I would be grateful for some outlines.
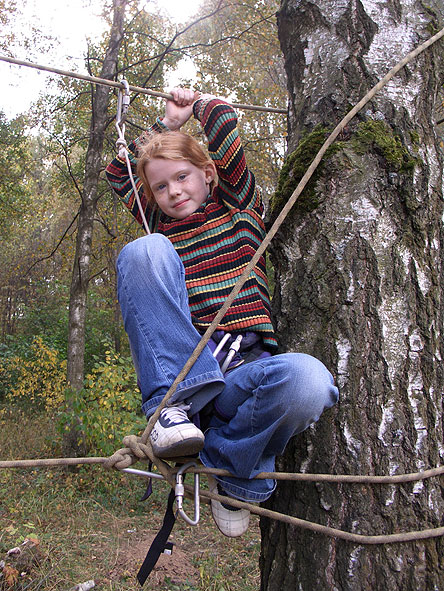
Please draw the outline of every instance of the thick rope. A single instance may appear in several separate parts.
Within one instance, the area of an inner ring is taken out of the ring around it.
[[[115,88],[122,89],[123,85],[119,82],[109,80],[89,75],[85,75],[48,66],[41,65],[34,63],[5,56],[0,55],[0,61],[2,61],[16,65],[28,67],[57,74],[63,76],[90,82],[96,84]],[[235,103],[231,103],[234,108],[242,110],[249,110],[253,111],[283,114],[287,115],[287,109]],[[138,93],[160,98],[169,99],[173,99],[172,94],[152,90],[137,86],[129,85],[129,90]]]
[[[438,476],[444,475],[444,466],[412,473],[392,475],[342,475],[283,472],[261,472],[253,478],[258,479],[269,479],[311,482],[325,482],[341,484],[376,484],[389,485],[415,482]],[[107,466],[108,457],[74,457],[72,458],[54,458],[0,461],[0,469],[13,469],[46,467],[51,468],[72,465],[99,464]],[[209,474],[217,476],[234,476],[227,470],[202,466],[188,468],[187,473]],[[146,459],[147,455],[146,450],[138,445],[129,447],[139,459]],[[121,457],[122,465],[117,468],[121,469],[129,467],[127,455],[122,453]],[[190,458],[175,458],[173,462],[184,463]],[[178,473],[178,467],[170,468],[172,474]],[[135,436],[129,436],[124,438],[125,443],[131,443],[128,439]]]
[[[234,507],[246,509],[257,515],[280,521],[300,528],[361,545],[369,545],[399,543],[438,537],[444,534],[444,527],[432,528],[423,530],[381,535],[365,535],[353,533],[301,519],[263,508],[255,504],[247,503],[232,498],[201,490],[200,495],[206,499],[213,499],[221,501]],[[274,478],[282,480],[342,483],[360,483],[395,484],[412,482],[444,474],[444,466],[422,472],[391,476],[337,475],[323,474],[279,473],[261,473],[255,478]],[[80,464],[105,464],[108,458],[94,457],[84,458],[64,458],[8,461],[0,461],[0,468],[20,468],[53,467]],[[207,473],[222,476],[231,474],[225,470],[204,468],[191,468],[186,472],[195,473]],[[185,490],[194,496],[194,487],[185,486]],[[178,468],[171,469],[171,474],[177,472]]]
[[[238,508],[246,509],[255,514],[260,516],[279,521],[318,533],[362,545],[368,545],[385,544],[406,542],[423,539],[428,539],[444,535],[444,527],[432,528],[423,530],[406,532],[394,534],[376,535],[367,535],[357,534],[326,526],[298,518],[273,511],[256,505],[243,502],[229,497],[217,495],[208,491],[201,491],[201,495],[207,498],[214,499]],[[188,492],[192,491],[191,487],[185,486]]]

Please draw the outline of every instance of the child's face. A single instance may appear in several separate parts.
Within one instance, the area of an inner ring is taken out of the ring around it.
[[[215,169],[211,162],[201,168],[197,167],[187,160],[175,160],[154,158],[145,165],[145,173],[156,202],[160,209],[169,216],[176,219],[184,219],[196,211],[205,201],[209,193],[210,182],[215,179]]]

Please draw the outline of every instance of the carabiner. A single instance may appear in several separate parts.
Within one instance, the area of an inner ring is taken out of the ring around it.
[[[226,357],[222,365],[221,370],[222,374],[225,374],[235,354],[239,351],[242,339],[243,339],[243,335],[238,335],[230,347]]]
[[[164,476],[158,473],[150,472],[132,468],[124,468],[120,470],[120,471],[139,476],[146,478],[158,479],[159,480],[164,480]]]
[[[176,475],[176,483],[175,490],[177,510],[178,514],[190,525],[197,525],[200,518],[200,509],[199,486],[199,473],[194,473],[194,519],[191,519],[185,512],[183,508],[183,499],[185,490],[183,483],[183,475],[187,469],[198,466],[194,460],[181,466]]]
[[[130,103],[130,92],[129,85],[126,79],[122,79],[121,83],[124,87],[119,89],[117,105],[116,124],[118,127],[122,127],[124,125]]]

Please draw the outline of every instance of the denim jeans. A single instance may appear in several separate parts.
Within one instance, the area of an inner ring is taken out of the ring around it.
[[[322,412],[336,403],[339,394],[331,375],[321,362],[305,353],[290,353],[277,355],[242,365],[223,376],[217,363],[207,346],[177,389],[170,403],[183,401],[191,405],[189,415],[195,415],[212,401],[216,411],[205,434],[205,445],[199,457],[205,466],[226,469],[236,477],[218,477],[223,489],[232,496],[244,500],[265,501],[275,489],[275,480],[252,479],[258,472],[274,472],[275,455],[282,454],[290,438],[318,420]],[[200,336],[191,321],[182,262],[169,240],[161,234],[153,234],[136,240],[123,248],[117,260],[118,282],[118,296],[142,395],[142,408],[147,417],[151,416],[199,341]]]

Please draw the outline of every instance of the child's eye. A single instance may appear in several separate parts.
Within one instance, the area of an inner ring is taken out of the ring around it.
[[[157,191],[161,191],[165,189],[166,185],[165,184],[161,184],[157,186],[156,189]]]
[[[184,173],[180,175],[179,174],[178,180],[181,181],[185,180],[185,179],[187,175]]]

